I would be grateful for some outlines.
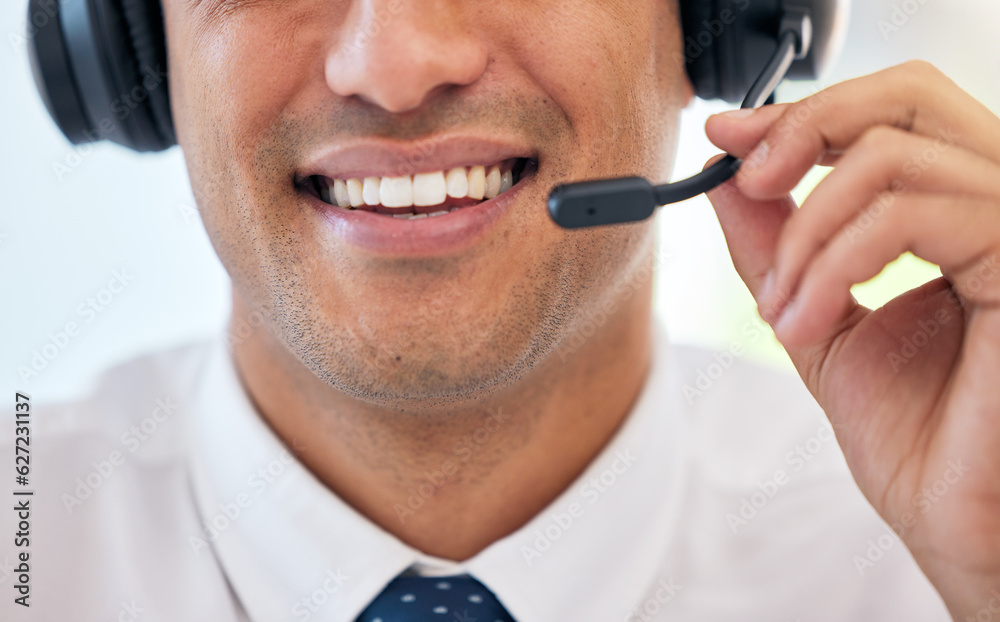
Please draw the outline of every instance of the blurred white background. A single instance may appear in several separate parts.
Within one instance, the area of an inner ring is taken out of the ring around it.
[[[0,351],[0,394],[9,395],[17,388],[46,400],[67,397],[83,389],[87,380],[109,364],[148,351],[204,337],[221,330],[229,308],[228,279],[213,252],[196,213],[179,149],[156,155],[138,156],[112,145],[74,147],[64,140],[47,116],[32,84],[23,37],[26,0],[0,2],[0,86],[0,118],[8,119],[0,159],[0,273],[2,344]],[[931,61],[994,111],[1000,111],[1000,40],[994,30],[1000,22],[1000,4],[994,0],[856,0],[842,57],[819,84],[792,83],[779,93],[779,101],[798,99],[834,82],[872,72],[916,57]],[[788,364],[773,338],[749,338],[743,328],[759,321],[752,301],[734,272],[710,204],[701,198],[660,210],[664,256],[669,258],[658,276],[656,305],[674,339],[723,350],[738,341],[753,357],[780,365]],[[675,177],[696,173],[715,151],[702,134],[705,117],[727,106],[697,102],[685,113]],[[905,257],[875,281],[858,289],[863,301],[877,302],[936,275],[935,268]],[[77,307],[101,295],[116,271],[134,275],[126,288],[82,318]],[[35,353],[54,341],[60,352],[40,374],[23,381],[17,367],[30,367]],[[897,32],[880,31],[879,21],[890,22],[895,8],[912,12]],[[81,326],[78,335],[64,344],[58,334],[70,320]],[[803,192],[820,177],[818,173],[802,185]],[[69,168],[57,174],[57,163]]]

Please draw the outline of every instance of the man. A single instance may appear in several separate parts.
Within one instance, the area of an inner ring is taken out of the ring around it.
[[[1000,390],[1000,120],[927,64],[913,63],[833,87],[799,103],[714,117],[706,128],[715,145],[747,161],[736,180],[711,193],[735,264],[835,432],[851,472],[847,474],[802,384],[740,362],[692,399],[687,382],[712,356],[669,345],[651,320],[650,268],[656,261],[653,223],[568,232],[553,226],[542,206],[549,189],[562,181],[633,174],[662,180],[671,168],[679,111],[692,97],[682,66],[677,8],[671,2],[521,3],[516,8],[483,2],[397,2],[386,21],[382,2],[165,0],[174,119],[205,226],[233,281],[233,330],[226,344],[190,347],[126,365],[110,375],[87,403],[38,415],[35,473],[51,494],[36,499],[32,611],[39,619],[376,620],[393,608],[432,606],[398,619],[693,620],[991,619],[1000,607]],[[873,311],[858,306],[848,291],[907,249],[942,267],[943,276]],[[815,163],[836,167],[798,211],[787,193]],[[24,612],[6,599],[5,619]],[[441,603],[462,589],[461,606]]]

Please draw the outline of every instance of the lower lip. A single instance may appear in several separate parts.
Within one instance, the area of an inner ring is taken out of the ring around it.
[[[474,245],[489,234],[524,189],[534,179],[534,175],[521,180],[505,192],[495,198],[442,215],[409,220],[358,209],[350,210],[330,205],[311,195],[305,195],[336,235],[348,243],[372,253],[396,256],[420,256],[439,255],[460,252]]]

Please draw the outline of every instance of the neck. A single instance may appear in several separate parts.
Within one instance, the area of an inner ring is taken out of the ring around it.
[[[323,383],[266,330],[259,330],[235,347],[234,356],[242,380],[261,415],[320,481],[362,514],[404,542],[428,554],[447,559],[464,560],[523,525],[566,489],[608,442],[627,415],[643,385],[650,363],[651,285],[648,281],[572,354],[558,351],[506,390],[456,406],[415,414],[365,404]],[[233,317],[246,317],[251,309],[234,293]]]

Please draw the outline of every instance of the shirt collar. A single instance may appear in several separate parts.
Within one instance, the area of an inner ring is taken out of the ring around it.
[[[318,619],[353,620],[396,575],[409,568],[426,575],[472,574],[491,589],[518,622],[549,622],[554,619],[625,620],[656,582],[670,578],[656,576],[678,517],[677,498],[683,473],[675,427],[679,410],[684,408],[675,374],[666,373],[671,362],[666,334],[658,322],[655,326],[652,368],[633,408],[610,442],[572,485],[527,524],[461,563],[423,554],[365,518],[316,479],[290,452],[258,414],[239,380],[230,354],[221,338],[215,343],[195,402],[191,459],[193,493],[206,531],[188,537],[194,555],[216,554],[235,592],[252,620]],[[580,593],[600,596],[579,598]]]

